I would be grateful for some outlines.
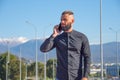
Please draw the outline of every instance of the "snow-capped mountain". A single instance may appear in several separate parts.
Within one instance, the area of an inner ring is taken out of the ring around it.
[[[10,48],[18,45],[27,41],[28,41],[28,39],[23,37],[18,37],[20,38],[0,38],[0,53],[2,53],[8,50],[8,48]]]
[[[38,60],[40,61],[44,61],[45,56],[44,55],[39,49],[44,40],[45,39],[36,39],[38,40],[32,39],[33,40],[28,40],[25,42],[18,42],[20,41],[16,42],[14,40],[13,45],[11,43],[10,51],[11,53],[18,56],[18,58],[21,52],[21,57],[25,58],[26,59],[35,61],[36,55],[36,40],[37,42],[37,50]],[[111,42],[103,44],[103,54],[104,62],[116,62],[116,42]],[[98,44],[96,45],[90,45],[91,50],[92,62],[96,63],[100,62],[100,45]],[[47,59],[50,58],[56,58],[56,53],[55,49],[47,53]],[[1,46],[0,47],[0,52],[5,52],[4,48],[6,48],[6,52],[7,50],[7,46],[3,45]],[[120,59],[120,53],[119,55],[120,51],[120,42],[118,42],[118,59]],[[0,45],[3,44],[2,42]]]
[[[39,61],[44,61],[44,57],[45,57],[43,53],[41,52],[40,51],[40,47],[44,40],[40,39],[35,39],[37,40],[34,39],[32,40],[30,40],[26,42],[11,48],[11,53],[15,55],[19,56],[21,52],[21,57],[23,57],[27,59],[27,60],[31,60],[35,61],[36,56],[36,52],[38,56],[38,58]],[[48,53],[50,54],[47,54],[47,58],[53,58],[54,57],[55,58],[56,57],[55,52],[55,50],[53,50]],[[36,40],[37,42],[37,51],[36,50]]]

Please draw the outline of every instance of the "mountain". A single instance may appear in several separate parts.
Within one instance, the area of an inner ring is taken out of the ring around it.
[[[38,61],[44,61],[45,55],[46,54],[47,59],[52,58],[56,58],[56,54],[55,49],[51,50],[51,51],[44,54],[45,53],[40,52],[39,47],[40,49],[40,46],[43,42],[45,40],[41,39],[33,40],[35,39],[31,40],[29,40],[23,43],[18,44],[11,47],[10,50],[11,53],[19,57],[21,52],[21,57],[26,58],[28,60],[30,60],[35,61],[36,51],[36,40],[37,42],[37,49],[38,57]],[[111,42],[103,44],[103,54],[104,62],[114,62],[115,64],[116,60],[116,42]],[[92,62],[97,63],[101,62],[100,61],[100,46],[99,44],[97,45],[90,45],[91,52]],[[6,49],[6,46],[0,46],[0,52],[4,52],[5,51],[1,51],[5,49],[1,49],[5,47]],[[119,48],[120,42],[118,42],[118,54],[120,51],[120,46]],[[118,59],[120,59],[120,55],[119,54]]]
[[[10,48],[18,45],[23,43],[27,41],[27,39],[23,37],[18,37],[20,38],[10,38],[8,39],[4,38],[0,38],[0,53],[2,53],[8,51],[8,48]]]
[[[44,61],[44,56],[45,58],[44,53],[40,52],[40,46],[43,42],[43,40],[39,39],[36,40],[31,40],[30,40],[25,43],[21,44],[11,48],[11,53],[12,53],[17,56],[20,56],[20,52],[21,53],[21,57],[23,57],[29,60],[35,61],[36,55],[36,41],[37,41],[37,51],[38,57],[38,61]],[[51,51],[46,53],[47,54],[46,58],[47,56],[47,60],[49,58],[55,58],[56,57],[55,53],[55,49]]]
[[[114,62],[115,64],[117,57],[118,57],[118,59],[120,59],[120,55],[119,56],[120,48],[119,45],[120,45],[120,42],[117,43],[118,44],[118,56],[117,56],[117,52],[116,52],[117,50],[116,50],[116,42],[109,42],[109,43],[105,43],[105,44],[103,44],[103,59],[105,63],[107,62],[108,63]],[[92,45],[90,47],[91,49],[92,60],[93,60],[93,62],[100,62],[100,45],[99,44],[98,45]],[[117,57],[116,57],[117,56]]]

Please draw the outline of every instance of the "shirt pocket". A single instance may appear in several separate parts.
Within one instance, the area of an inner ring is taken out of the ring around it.
[[[70,51],[75,51],[75,53],[80,53],[81,48],[82,44],[83,43],[79,42],[73,41],[75,42],[69,42],[69,46],[68,47]]]

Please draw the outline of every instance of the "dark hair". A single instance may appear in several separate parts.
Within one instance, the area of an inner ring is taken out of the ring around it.
[[[63,12],[62,15],[66,14],[73,15],[75,13],[71,12],[73,11],[67,10]]]

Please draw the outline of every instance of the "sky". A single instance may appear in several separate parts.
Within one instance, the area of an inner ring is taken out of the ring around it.
[[[16,37],[17,38],[22,37],[27,39],[31,39],[36,38],[36,37],[40,39],[42,38],[49,37],[52,33],[54,25],[55,25],[59,24],[61,15],[62,12],[66,10],[70,10],[74,12],[75,20],[75,22],[73,26],[74,29],[85,34],[87,36],[90,43],[91,44],[99,44],[100,42],[100,0],[64,0],[66,1],[60,0],[0,0],[0,38],[12,38]],[[101,15],[102,21],[102,42],[105,43],[116,41],[116,38],[115,34],[117,31],[118,36],[117,37],[119,42],[120,40],[120,0],[102,0],[102,17]],[[108,29],[111,28],[112,28],[112,30]]]

